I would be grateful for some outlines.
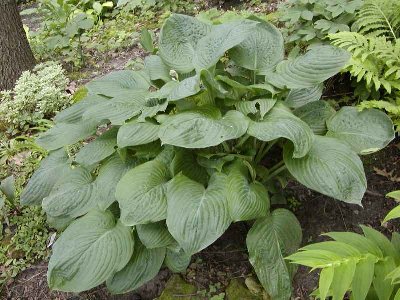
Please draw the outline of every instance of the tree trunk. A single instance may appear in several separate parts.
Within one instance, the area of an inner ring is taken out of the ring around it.
[[[30,69],[35,65],[35,60],[27,39],[19,13],[16,0],[0,0],[0,90],[11,90],[14,86],[15,83],[23,71]]]

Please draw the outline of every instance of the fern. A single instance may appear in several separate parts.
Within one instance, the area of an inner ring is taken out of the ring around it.
[[[359,33],[353,32],[342,32],[329,35],[332,44],[351,52],[352,57],[347,66],[347,69],[353,77],[356,77],[357,81],[365,80],[368,89],[374,87],[377,92],[382,87],[386,90],[388,94],[392,93],[393,88],[399,90],[400,88],[398,81],[400,74],[400,61],[398,58],[400,54],[400,40],[396,40],[395,45],[384,37],[367,37]]]
[[[332,232],[325,235],[335,240],[308,245],[301,249],[296,253],[286,258],[293,263],[304,265],[312,268],[312,270],[321,269],[319,284],[319,288],[313,293],[321,299],[325,299],[330,296],[335,300],[340,300],[344,298],[346,292],[350,291],[352,295],[351,299],[358,300],[362,300],[366,299],[367,295],[373,299],[389,299],[393,295],[400,296],[400,290],[395,284],[399,283],[400,273],[400,269],[399,265],[400,259],[399,255],[400,251],[398,242],[400,239],[399,233],[394,233],[391,242],[381,233],[371,228],[361,225],[364,235],[347,232]]]
[[[357,19],[354,25],[359,28],[359,33],[371,36],[385,36],[390,39],[395,39],[399,37],[400,21],[400,2],[393,0],[366,0],[364,4],[361,8],[357,15]]]

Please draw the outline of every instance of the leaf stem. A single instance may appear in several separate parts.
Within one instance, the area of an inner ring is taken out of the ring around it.
[[[266,182],[270,180],[276,176],[283,171],[286,170],[286,165],[282,165],[282,166],[278,168],[274,171],[269,174],[264,180],[263,182],[265,183]]]
[[[256,163],[259,163],[263,158],[276,143],[277,143],[278,139],[274,140],[275,141],[270,142],[266,148],[265,147],[266,142],[263,142],[263,143],[260,148],[260,149],[257,154],[255,160]]]
[[[250,135],[246,134],[245,135],[241,137],[235,147],[236,148],[241,147],[250,137]]]
[[[228,154],[229,152],[230,154],[231,150],[227,142],[223,142],[222,144],[224,149]]]
[[[273,166],[269,169],[269,172],[273,172],[283,165],[284,165],[284,161],[282,159],[281,161]]]

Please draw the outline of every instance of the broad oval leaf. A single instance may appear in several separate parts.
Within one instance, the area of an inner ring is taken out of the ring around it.
[[[200,87],[200,80],[199,76],[191,76],[193,77],[186,78],[176,84],[171,90],[167,98],[170,101],[174,101],[186,98],[195,95],[200,92],[201,88]]]
[[[198,41],[209,33],[211,29],[210,25],[204,23],[193,17],[177,14],[175,14],[166,20],[161,30],[159,40],[159,53],[164,62],[171,68],[182,73],[188,73],[194,69],[193,58]]]
[[[176,242],[169,232],[163,221],[159,222],[139,225],[136,226],[137,233],[140,240],[147,249],[151,249],[165,247],[173,245]]]
[[[50,153],[41,163],[39,168],[38,168],[30,179],[27,185],[20,196],[20,200],[22,205],[37,205],[41,203],[43,199],[48,196],[51,192],[54,186],[60,178],[64,176],[70,169],[70,160],[65,150],[64,149],[60,149]]]
[[[327,136],[334,137],[349,145],[353,150],[360,154],[367,154],[375,152],[387,146],[394,137],[394,127],[391,120],[386,113],[376,109],[367,109],[360,112],[354,107],[343,107],[330,119],[327,122],[328,131]]]
[[[228,206],[231,218],[234,222],[249,220],[264,217],[269,213],[270,202],[268,193],[265,187],[261,183],[257,182],[249,183],[247,172],[248,174],[247,168],[243,168],[243,164],[239,163],[230,169],[227,179],[227,190]]]
[[[280,88],[286,87],[290,89],[295,89],[313,87],[331,77],[340,71],[346,64],[350,57],[350,55],[347,51],[328,45],[314,47],[305,54],[292,60],[285,60],[278,64],[274,72],[260,72],[268,77],[266,81]]]
[[[168,201],[167,220],[168,229],[172,235],[186,253],[190,255],[200,251],[208,246],[221,236],[231,223],[226,196],[226,176],[221,173],[215,173],[211,178],[206,190],[203,185],[192,180],[181,174],[175,176],[168,186],[167,197]]]
[[[223,24],[212,26],[211,32],[199,40],[197,44],[193,59],[193,63],[197,71],[208,69],[217,63],[219,59],[223,56],[225,52],[244,41],[255,28],[258,23],[250,20],[239,20]]]
[[[267,70],[272,68],[284,58],[284,43],[283,36],[277,28],[271,24],[255,17],[251,17],[250,19],[259,23],[256,26],[244,41],[229,51],[229,55],[236,65],[248,69],[257,71],[260,70]]]
[[[99,169],[99,174],[95,180],[90,172],[84,168],[78,167],[70,170],[60,178],[53,188],[49,196],[43,199],[42,206],[48,217],[62,219],[64,223],[68,223],[77,217],[85,214],[94,208],[100,208],[102,211],[109,207],[112,203],[116,201],[115,194],[116,186],[122,176],[134,165],[135,161],[124,162],[116,155],[105,161]]]
[[[321,135],[325,134],[327,129],[326,122],[330,117],[335,114],[335,110],[331,107],[329,103],[325,101],[315,101],[298,108],[293,112],[295,115],[308,124],[314,133],[315,134]]]
[[[129,146],[135,146],[149,143],[154,141],[158,139],[158,131],[160,126],[151,122],[147,121],[139,122],[135,121],[125,124],[119,128],[117,137],[117,141],[118,147],[123,148]]]
[[[44,148],[49,151],[58,149],[64,146],[73,144],[82,140],[96,133],[97,127],[100,123],[98,120],[88,120],[84,121],[82,120],[76,123],[59,123],[55,124],[52,128],[40,136],[36,139],[36,143],[40,146]]]
[[[189,265],[191,260],[191,256],[187,254],[181,249],[177,251],[171,250],[172,249],[167,249],[164,263],[172,272],[177,273],[183,272],[187,269]]]
[[[117,137],[118,128],[112,128],[107,131],[98,137],[93,141],[87,144],[76,154],[75,161],[81,165],[85,166],[89,166],[94,164],[112,155],[116,151],[117,141],[116,137]]]
[[[237,111],[228,111],[222,119],[219,110],[213,107],[204,108],[191,111],[186,111],[166,118],[161,125],[159,132],[159,137],[163,144],[167,144],[187,148],[204,148],[218,145],[224,141],[237,138],[241,136],[246,132],[249,120],[241,113]]]
[[[273,107],[261,121],[250,121],[249,127],[247,133],[251,136],[253,136],[262,141],[271,141],[282,137],[290,140],[294,145],[293,157],[301,157],[305,156],[311,147],[313,139],[313,134],[309,126],[303,121],[297,117],[284,106],[281,104]]]
[[[89,108],[83,115],[83,119],[87,122],[90,120],[97,120],[98,122],[106,120],[110,120],[111,123],[115,125],[122,125],[124,121],[129,119],[138,115],[146,108],[147,98],[149,92],[144,89],[135,89],[137,90],[127,91],[114,98],[109,99]]]
[[[95,186],[94,193],[93,197],[95,198],[94,203],[97,207],[103,210],[107,209],[112,203],[116,201],[115,193],[117,184],[124,175],[135,166],[140,163],[136,160],[132,159],[127,159],[123,161],[119,154],[115,154],[104,161],[99,169],[98,175],[95,181]]]
[[[116,189],[116,197],[121,209],[121,221],[126,225],[132,225],[143,224],[160,221],[166,218],[167,210],[167,202],[165,192],[166,192],[167,182],[171,179],[168,165],[159,160],[155,159],[138,166],[126,173],[119,182]]]
[[[158,273],[161,267],[165,257],[165,248],[148,249],[136,241],[135,249],[132,257],[126,266],[107,280],[107,288],[114,294],[126,293],[138,288],[148,281],[154,278]]]
[[[290,90],[290,91],[287,96],[284,103],[289,107],[294,108],[298,108],[307,104],[313,102],[320,100],[321,97],[323,92],[324,85],[323,84],[319,84],[312,87],[306,88],[294,89]]]
[[[58,182],[49,196],[43,199],[42,207],[50,217],[62,217],[71,220],[86,213],[92,206],[94,185],[93,182],[93,178],[89,171],[81,167],[73,168],[59,180],[62,182]]]
[[[109,98],[98,95],[89,95],[77,103],[58,113],[54,119],[54,123],[76,123],[82,120],[82,116],[87,109],[100,103]]]
[[[101,284],[112,275],[122,269],[128,262],[132,255],[134,244],[130,228],[123,226],[120,222],[116,222],[111,212],[92,211],[85,216],[72,223],[61,235],[55,243],[53,247],[53,253],[49,262],[47,275],[49,287],[52,289],[71,292],[79,292],[90,289]]]
[[[257,220],[249,231],[246,242],[249,253],[249,259],[261,283],[272,299],[277,300],[289,300],[292,292],[292,287],[291,283],[293,274],[293,266],[285,262],[283,257],[294,253],[300,245],[302,238],[302,234],[301,227],[296,217],[289,211],[285,209],[276,209],[268,216]]]
[[[301,183],[307,187],[326,195],[348,203],[353,203],[361,205],[361,201],[367,185],[366,179],[362,163],[359,157],[347,146],[334,138],[315,136],[314,141],[310,150],[307,155],[301,158],[293,158],[293,146],[287,143],[284,148],[284,161],[290,173]]]
[[[171,78],[169,74],[169,69],[164,63],[159,56],[155,55],[150,55],[145,58],[144,63],[145,70],[149,73],[149,76],[151,80],[162,80],[165,82],[167,82],[171,80]]]
[[[139,89],[146,90],[151,86],[150,79],[146,72],[142,71],[120,70],[108,74],[102,77],[95,79],[87,84],[86,86],[88,90],[91,94],[103,95],[109,97],[118,97],[116,98],[124,97],[128,94],[135,91]]]

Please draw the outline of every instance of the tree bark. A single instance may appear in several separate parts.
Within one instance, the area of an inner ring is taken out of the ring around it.
[[[23,71],[33,68],[35,64],[35,60],[27,39],[19,13],[16,0],[0,0],[0,90],[10,90],[13,88],[16,81]]]

